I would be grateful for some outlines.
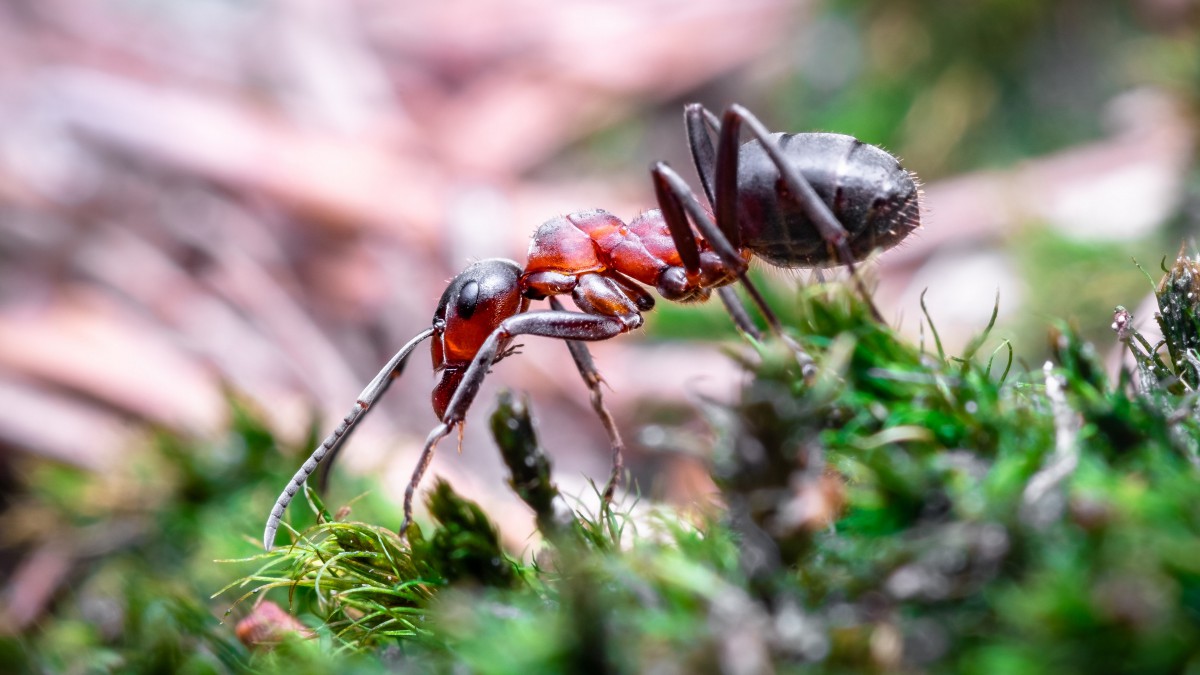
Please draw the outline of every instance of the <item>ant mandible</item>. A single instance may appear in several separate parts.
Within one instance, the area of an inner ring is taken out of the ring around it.
[[[450,282],[439,302],[431,325],[402,347],[360,394],[353,409],[298,470],[272,508],[264,534],[264,547],[270,551],[285,508],[319,463],[337,450],[402,369],[410,352],[423,340],[433,337],[432,355],[437,381],[431,398],[440,422],[429,434],[405,494],[402,537],[412,520],[412,498],[439,441],[461,424],[491,366],[510,353],[511,339],[525,334],[565,340],[613,447],[613,469],[602,499],[609,504],[622,470],[623,443],[601,396],[601,379],[583,342],[605,340],[639,327],[655,300],[642,285],[652,287],[665,299],[680,302],[703,301],[716,290],[739,329],[755,338],[762,336],[730,284],[740,282],[775,334],[787,339],[777,318],[746,274],[752,255],[779,267],[814,268],[846,265],[877,320],[879,316],[853,267],[875,249],[890,249],[920,225],[920,193],[916,179],[888,152],[845,135],[824,133],[772,134],[747,108],[731,105],[721,120],[699,104],[689,104],[684,115],[691,154],[711,209],[706,208],[675,170],[660,161],[650,169],[660,209],[644,212],[628,223],[602,210],[579,212],[549,220],[534,233],[525,267],[506,259],[487,259],[472,264]],[[548,298],[552,309],[528,313],[530,301]],[[569,294],[580,311],[566,311],[555,296]],[[739,144],[743,124],[754,140]],[[720,137],[714,152],[711,133]]]

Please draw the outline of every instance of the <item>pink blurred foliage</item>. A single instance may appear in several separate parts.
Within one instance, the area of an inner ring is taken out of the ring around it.
[[[154,3],[15,0],[0,7],[0,445],[98,469],[128,450],[143,422],[197,435],[216,435],[226,423],[225,386],[256,402],[286,441],[303,439],[312,409],[330,427],[392,351],[427,324],[445,282],[471,257],[522,257],[529,232],[559,212],[600,207],[626,217],[654,204],[643,163],[609,179],[534,176],[570,146],[625,118],[654,115],[704,87],[785,52],[809,9],[807,2],[656,0],[386,2],[382,0]],[[926,231],[881,261],[879,302],[890,317],[907,297],[906,315],[915,316],[914,285],[921,267],[936,251],[996,240],[1053,196],[1138,162],[1154,162],[1176,177],[1193,149],[1190,127],[1165,113],[1154,123],[1008,171],[961,177],[926,187]],[[546,446],[575,452],[562,475],[606,475],[607,452],[600,423],[575,424],[594,417],[564,348],[538,341],[496,370],[468,424],[467,454],[434,466],[482,491],[503,492],[499,465],[480,424],[496,380],[533,394]],[[620,425],[641,401],[683,402],[696,391],[727,398],[740,382],[736,366],[712,345],[647,345],[627,337],[594,348]],[[378,463],[395,449],[385,474],[391,485],[404,484],[419,440],[433,423],[423,351],[346,454],[351,463]],[[677,154],[684,157],[683,126],[675,122]],[[704,101],[716,109],[734,101]]]
[[[100,469],[134,446],[141,422],[202,436],[217,434],[227,422],[226,386],[255,402],[285,440],[303,439],[312,409],[334,421],[388,354],[427,322],[443,284],[471,256],[521,257],[529,232],[556,212],[601,206],[628,216],[651,203],[648,181],[634,193],[591,180],[543,183],[527,176],[567,146],[648,106],[665,103],[750,62],[787,38],[787,26],[804,6],[772,0],[738,4],[660,0],[653,2],[293,2],[152,4],[12,2],[0,9],[0,401],[0,441],[11,448]],[[606,452],[601,427],[580,431],[569,421],[590,414],[585,389],[570,377],[567,351],[538,343],[495,378],[537,396],[547,441],[577,448],[582,467],[602,476]],[[600,347],[618,412],[644,395],[680,400],[694,376],[724,373],[732,388],[735,368],[708,348],[703,358],[659,358],[649,365],[616,344]],[[363,462],[378,462],[397,437],[418,438],[433,421],[428,402],[430,379],[421,355],[357,439]],[[448,465],[451,474],[499,470],[487,452]],[[406,473],[412,447],[401,440],[397,472]],[[467,441],[488,445],[474,422]]]

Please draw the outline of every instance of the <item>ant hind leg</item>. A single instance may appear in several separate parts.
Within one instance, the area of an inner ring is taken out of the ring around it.
[[[687,219],[689,217],[712,249],[731,272],[735,274],[767,322],[772,332],[788,345],[806,372],[813,359],[783,329],[781,322],[747,274],[748,266],[736,247],[712,219],[683,179],[667,164],[659,162],[652,169],[652,176],[663,215],[688,274],[699,271],[699,253],[695,238]],[[721,288],[719,293],[734,322],[745,332],[753,336],[760,332],[747,315],[739,298],[731,291]],[[736,232],[736,221],[730,229]]]
[[[717,294],[739,330],[748,336],[757,341],[762,339],[762,333],[750,317],[744,304],[731,286],[725,286],[717,289]]]
[[[716,155],[708,129],[719,130],[719,121],[713,113],[697,102],[686,105],[684,115],[689,144],[693,162],[710,206],[715,202],[714,194]]]
[[[789,343],[797,353],[802,353],[798,345],[787,337],[777,316],[747,274],[748,266],[736,246],[725,233],[725,229],[736,233],[736,221],[725,221],[726,228],[722,230],[712,219],[683,179],[667,164],[659,161],[652,169],[652,176],[662,212],[688,274],[699,271],[699,252],[687,218],[689,217],[711,248],[745,288],[774,333]],[[718,210],[721,204],[720,162],[718,162]],[[740,324],[739,317],[731,312],[734,320]]]

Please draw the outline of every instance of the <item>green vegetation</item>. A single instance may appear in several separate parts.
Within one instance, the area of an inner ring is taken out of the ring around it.
[[[459,663],[472,672],[759,672],[762,667],[810,672],[1190,672],[1200,667],[1200,373],[1197,262],[1181,258],[1158,286],[1166,344],[1152,345],[1131,328],[1128,313],[1118,307],[1115,337],[1129,346],[1135,366],[1110,380],[1093,347],[1065,325],[1051,331],[1052,362],[1033,370],[1012,362],[1008,344],[992,344],[984,333],[960,358],[944,355],[932,329],[925,347],[901,342],[888,327],[872,322],[860,300],[838,285],[804,288],[796,338],[805,355],[770,340],[742,356],[751,376],[736,407],[711,422],[718,433],[710,464],[723,501],[687,514],[627,503],[598,514],[572,513],[562,501],[524,405],[504,395],[492,422],[517,494],[533,509],[546,545],[529,562],[504,550],[486,513],[442,482],[426,488],[434,526],[413,527],[407,544],[385,528],[347,520],[308,495],[318,525],[295,524],[294,545],[217,566],[203,556],[245,557],[270,494],[258,486],[278,484],[270,436],[242,412],[225,452],[198,451],[161,438],[155,466],[128,472],[156,479],[158,501],[112,514],[93,513],[103,489],[61,469],[34,475],[39,511],[56,530],[109,543],[95,564],[80,567],[54,623],[0,643],[4,660],[32,672],[225,672],[442,670]],[[240,619],[244,647],[201,601],[241,569],[247,574],[212,601]],[[123,540],[116,523],[141,523]],[[247,536],[230,542],[230,526]]]

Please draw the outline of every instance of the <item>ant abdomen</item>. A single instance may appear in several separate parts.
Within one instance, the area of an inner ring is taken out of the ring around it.
[[[795,134],[772,134],[788,161],[801,173],[846,231],[846,241],[855,261],[860,261],[876,249],[885,250],[895,245],[919,226],[919,187],[913,175],[901,166],[898,159],[880,148],[847,135],[824,133],[799,133]],[[738,213],[743,245],[771,264],[783,267],[830,267],[845,263],[808,217],[800,200],[780,198],[787,195],[780,172],[758,140],[743,144],[739,151]]]

